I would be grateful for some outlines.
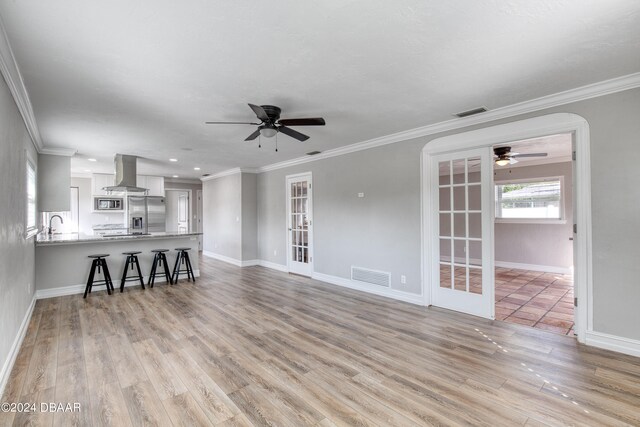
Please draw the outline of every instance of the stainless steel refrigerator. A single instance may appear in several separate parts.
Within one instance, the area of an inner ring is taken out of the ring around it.
[[[162,232],[166,231],[165,212],[165,197],[139,196],[129,196],[127,201],[128,219],[128,223],[129,233],[145,233]]]

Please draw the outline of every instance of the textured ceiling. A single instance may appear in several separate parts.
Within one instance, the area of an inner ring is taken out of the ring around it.
[[[172,1],[0,0],[0,12],[31,99],[38,126],[46,146],[76,148],[79,154],[72,161],[73,171],[110,171],[114,152],[139,155],[141,173],[195,177],[236,167],[258,167],[298,157],[309,151],[330,149],[450,119],[452,113],[482,105],[496,108],[599,81],[640,71],[640,2],[636,0],[439,1],[411,0],[404,1],[286,0],[275,2],[251,1]],[[255,129],[250,126],[206,126],[205,120],[255,120],[247,103],[280,105],[284,117],[323,116],[327,122],[326,128],[296,128],[312,137],[305,144],[281,135],[277,154],[273,149],[274,139],[263,140],[263,149],[242,140]]]

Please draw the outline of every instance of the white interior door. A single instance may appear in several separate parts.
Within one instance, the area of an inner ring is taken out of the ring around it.
[[[203,209],[202,190],[197,190],[197,219],[196,217],[197,225],[197,232],[202,234],[203,230],[202,222],[203,214]],[[203,251],[202,242],[202,235],[199,235],[198,238],[199,251]]]
[[[313,237],[312,232],[313,228],[312,213],[312,186],[311,173],[287,177],[287,248],[288,268],[289,272],[307,276],[311,276],[313,271]]]
[[[183,190],[167,190],[165,195],[166,217],[166,231],[189,232],[189,191]]]
[[[490,147],[431,156],[430,166],[432,177],[432,196],[431,215],[434,233],[432,244],[432,279],[431,284],[433,305],[492,319],[494,315],[493,223],[492,184],[493,178],[492,157]]]

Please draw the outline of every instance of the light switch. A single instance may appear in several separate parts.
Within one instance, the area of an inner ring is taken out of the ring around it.
[[[358,192],[358,197],[360,198],[364,198],[365,196],[366,195],[362,192],[360,192],[359,194]]]

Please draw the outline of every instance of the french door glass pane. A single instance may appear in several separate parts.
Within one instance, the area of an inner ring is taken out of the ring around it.
[[[468,185],[468,198],[469,210],[481,211],[481,185]]]
[[[444,187],[439,189],[439,210],[442,211],[447,211],[451,210],[451,201],[450,196],[451,188],[449,187]]]
[[[453,226],[454,232],[454,237],[462,237],[462,238],[466,237],[466,213],[453,213],[454,221]]]
[[[465,159],[457,159],[452,161],[453,177],[453,184],[460,184],[466,182],[465,169]]]
[[[451,288],[452,283],[451,281],[452,277],[451,272],[451,265],[452,264],[449,263],[445,264],[440,264],[440,287],[447,288]]]
[[[451,214],[449,213],[439,214],[440,221],[439,219],[440,229],[439,235],[443,237],[450,237],[451,235]]]
[[[453,187],[454,211],[464,211],[466,208],[466,193],[465,186],[460,186],[456,187]]]
[[[439,184],[442,185],[446,185],[450,184],[450,163],[449,161],[439,162]]]
[[[466,291],[467,287],[466,283],[467,281],[467,268],[462,266],[454,266],[454,289],[461,291]]]
[[[468,228],[468,237],[473,238],[482,238],[482,230],[481,213],[477,213],[471,212],[473,213],[468,213],[468,219],[469,223]]]

